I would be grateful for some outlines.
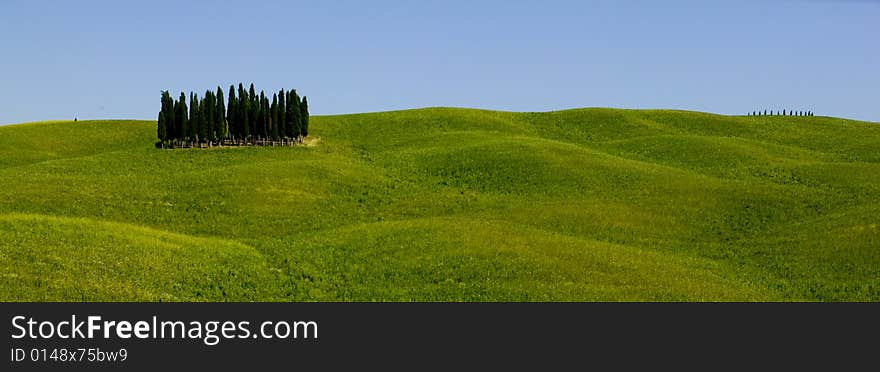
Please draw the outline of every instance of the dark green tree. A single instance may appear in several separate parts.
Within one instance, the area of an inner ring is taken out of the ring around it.
[[[216,96],[217,100],[216,105],[215,132],[215,136],[222,145],[222,142],[226,136],[225,106],[224,97],[224,93],[219,85],[217,88]]]
[[[199,131],[198,124],[198,112],[199,106],[195,95],[192,91],[190,94],[190,113],[188,123],[189,123],[187,131],[189,135],[186,140],[189,142],[196,142],[198,135]]]
[[[168,114],[173,111],[173,100],[170,99],[170,95],[168,91],[162,91],[161,96],[161,108],[158,116],[157,127],[157,136],[159,141],[164,145],[168,139],[168,131],[170,115]]]
[[[229,91],[228,105],[227,114],[227,118],[228,132],[227,136],[235,140],[237,137],[237,99],[235,95],[235,90],[234,85],[231,85]]]
[[[282,88],[279,93],[279,102],[278,113],[279,137],[286,138],[286,102],[286,92]]]
[[[264,95],[261,91],[260,94],[257,98],[257,107],[256,111],[257,119],[256,121],[257,125],[257,136],[261,139],[266,138],[266,123],[263,119],[263,97]]]
[[[268,99],[261,90],[261,119],[263,127],[262,128],[263,132],[262,134],[264,139],[270,139],[270,110],[269,103]]]
[[[299,127],[300,121],[299,115],[300,111],[299,104],[299,97],[294,89],[289,91],[288,90],[286,119],[285,130],[286,128],[285,136],[295,141],[299,135]]]
[[[271,117],[271,125],[272,137],[273,141],[279,141],[278,120],[278,97],[277,93],[273,93],[273,98],[270,109]]]
[[[258,98],[255,91],[253,82],[249,85],[248,97],[249,101],[248,104],[249,112],[248,110],[249,124],[249,131],[252,136],[256,137],[259,133],[257,126],[258,112]]]
[[[308,136],[309,130],[309,116],[307,96],[303,96],[303,98],[300,107],[301,115],[301,126],[300,135],[304,138]]]
[[[215,140],[214,135],[214,130],[215,112],[216,104],[211,90],[206,90],[204,100],[203,109],[204,115],[202,132],[205,140],[202,142],[206,142],[210,145]]]
[[[247,135],[249,134],[247,122],[247,111],[248,109],[247,104],[248,100],[246,91],[245,91],[242,83],[240,83],[238,87],[238,102],[237,106],[238,128],[238,135],[242,140],[246,141],[248,140]]]
[[[251,122],[251,108],[250,99],[248,93],[244,92],[241,98],[242,107],[241,105],[242,113],[242,136],[246,142],[250,142],[252,133],[251,132],[252,125]]]
[[[257,136],[261,139],[266,138],[265,134],[266,130],[266,124],[263,120],[263,97],[257,95],[257,109],[255,110],[257,117],[256,123],[258,128],[256,128]]]
[[[184,143],[189,135],[189,119],[185,93],[181,92],[178,103],[177,108],[178,108],[177,123],[180,129],[178,134],[177,139],[179,143]]]
[[[165,112],[160,110],[158,115],[157,126],[158,147],[163,147],[165,142],[167,139],[167,123],[165,117]]]
[[[176,124],[177,120],[176,101],[169,95],[169,111],[166,112],[166,120],[167,126],[166,130],[169,144],[173,144],[173,143],[178,136],[179,130]]]
[[[206,96],[199,101],[199,143],[205,143],[209,141],[208,133],[210,132],[208,129],[211,118],[210,117],[210,98]]]

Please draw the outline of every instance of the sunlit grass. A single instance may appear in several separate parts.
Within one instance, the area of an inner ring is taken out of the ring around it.
[[[301,300],[525,301],[544,300],[726,301],[731,300],[880,300],[880,135],[877,124],[818,117],[733,117],[678,111],[590,109],[543,113],[518,113],[436,108],[428,109],[312,118],[312,137],[321,139],[310,147],[155,150],[155,121],[48,122],[0,127],[0,300],[296,301]]]

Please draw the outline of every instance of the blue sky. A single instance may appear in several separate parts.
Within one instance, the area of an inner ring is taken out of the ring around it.
[[[822,114],[880,122],[880,2],[863,0],[715,1],[678,0],[656,1],[388,1],[153,1],[149,2],[2,0],[0,12],[0,123],[61,119],[120,118],[155,119],[161,90],[202,91],[239,82],[254,82],[258,89],[294,88],[309,97],[312,114],[366,112],[433,106],[454,106],[520,111],[541,111],[581,107],[672,108],[738,114],[758,109],[803,109]]]

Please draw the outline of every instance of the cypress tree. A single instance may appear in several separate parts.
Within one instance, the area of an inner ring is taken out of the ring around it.
[[[179,139],[179,128],[177,124],[179,117],[178,113],[179,109],[177,100],[173,100],[173,112],[172,117],[169,118],[169,122],[168,133],[172,146],[178,137]]]
[[[165,121],[166,119],[166,127],[167,141],[169,145],[173,144],[176,138],[176,134],[174,124],[177,119],[176,101],[172,99],[171,104],[171,115],[166,114]]]
[[[203,97],[199,102],[199,106],[201,115],[200,129],[199,136],[202,143],[210,141],[208,126],[212,119],[211,116],[211,110],[209,110],[210,96],[209,90],[206,90]]]
[[[166,119],[167,127],[166,129],[168,141],[172,143],[177,138],[179,131],[176,124],[177,120],[176,101],[168,95],[169,103],[168,105],[169,111],[166,112]]]
[[[285,136],[295,141],[299,134],[299,99],[294,89],[289,91],[288,90],[286,119],[285,130],[286,128]]]
[[[279,101],[277,117],[278,116],[279,137],[284,138],[286,137],[286,94],[284,89],[280,89],[278,96]]]
[[[161,96],[161,108],[158,116],[157,127],[157,136],[160,142],[164,145],[168,138],[168,120],[169,122],[168,114],[170,110],[168,98],[170,98],[168,91],[162,91]],[[173,106],[173,103],[170,104]]]
[[[304,119],[302,115],[302,101],[300,96],[299,96],[294,89],[294,100],[296,104],[294,115],[295,119],[294,123],[296,124],[294,134],[296,136],[297,140],[301,140],[304,134]]]
[[[269,132],[268,123],[268,110],[264,103],[265,99],[265,95],[262,90],[259,99],[259,120],[258,122],[260,130],[260,135],[263,140],[267,140]]]
[[[214,106],[215,104],[211,94],[213,94],[211,90],[206,90],[204,99],[203,100],[203,111],[205,115],[203,132],[206,133],[204,137],[209,144],[213,141],[214,112],[215,108]]]
[[[214,91],[209,90],[210,94],[210,99],[208,109],[210,112],[210,120],[207,124],[208,136],[213,144],[217,139],[217,129],[216,131],[217,123],[217,115],[218,117],[217,108],[217,100]]]
[[[231,85],[229,90],[227,116],[228,133],[227,136],[233,139],[237,138],[236,124],[237,118],[237,113],[236,109],[237,103],[237,99],[235,93],[234,85]]]
[[[194,130],[193,141],[194,145],[197,145],[203,141],[203,129],[202,127],[204,114],[203,109],[204,108],[203,101],[198,95],[195,95],[195,116],[193,120],[194,124],[193,128]]]
[[[250,102],[250,114],[252,126],[251,128],[252,136],[259,137],[261,133],[259,121],[260,119],[260,107],[259,96],[254,92],[253,94],[249,94]],[[253,86],[253,84],[250,85]]]
[[[250,99],[246,91],[241,98],[242,124],[242,136],[245,140],[245,142],[249,142],[251,135],[251,130]]]
[[[272,137],[273,141],[279,140],[278,121],[278,94],[274,92],[270,110],[271,114],[271,123]]]
[[[249,130],[251,135],[255,137],[258,136],[257,120],[258,118],[258,110],[257,97],[254,89],[254,85],[252,82],[249,87],[248,96],[248,104]]]
[[[166,113],[166,121],[168,124],[167,130],[168,138],[171,142],[178,137],[180,129],[179,128],[180,125],[178,121],[177,115],[175,111],[175,100],[169,93],[167,96],[168,106],[168,110]]]
[[[254,125],[253,130],[253,135],[256,141],[262,137],[262,116],[259,97],[258,95],[256,101],[252,100],[251,102],[252,106],[253,121]]]
[[[177,106],[178,110],[177,119],[177,123],[179,130],[177,134],[177,140],[183,143],[189,134],[189,126],[188,109],[186,105],[186,98],[185,93],[181,92]]]
[[[199,143],[204,143],[209,140],[208,135],[208,123],[210,119],[209,104],[208,106],[209,98],[204,96],[199,102]]]
[[[308,136],[309,119],[308,104],[307,97],[303,96],[302,102],[300,106],[301,114],[301,126],[300,135],[304,138]]]
[[[193,140],[196,143],[200,143],[204,142],[204,119],[205,115],[204,108],[204,99],[199,97],[196,93],[195,97],[196,119],[194,129],[195,129],[194,134],[195,133]]]
[[[198,102],[196,99],[195,95],[192,91],[190,94],[190,114],[188,122],[188,129],[187,131],[189,135],[188,140],[190,142],[195,142],[198,136],[199,131],[198,128]]]
[[[165,112],[162,110],[160,110],[158,116],[157,127],[157,132],[158,142],[157,146],[164,146],[165,141],[167,138],[167,125],[165,117]]]
[[[268,122],[267,124],[265,109],[263,103],[265,99],[265,95],[262,90],[258,98],[257,119],[257,124],[259,137],[264,140],[267,138],[268,132]]]
[[[225,110],[224,94],[222,90],[218,85],[216,96],[217,96],[216,111],[215,133],[217,138],[220,143],[224,140],[226,136],[225,114],[226,108]]]
[[[268,99],[261,90],[261,107],[263,126],[263,135],[264,139],[269,139],[270,134],[270,130],[269,126],[270,124],[270,110],[269,103]]]
[[[237,105],[236,109],[237,113],[237,123],[238,137],[245,141],[247,140],[246,133],[247,135],[247,125],[246,120],[247,104],[246,106],[247,99],[247,95],[242,83],[239,83],[238,90]]]
[[[203,110],[205,114],[204,116],[203,131],[205,140],[210,144],[215,140],[214,135],[215,107],[216,103],[213,97],[213,92],[210,90],[206,90],[205,95],[204,102],[204,106]]]

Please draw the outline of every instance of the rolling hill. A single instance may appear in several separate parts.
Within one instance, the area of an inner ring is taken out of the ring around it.
[[[683,111],[586,109],[541,113],[521,113],[444,108],[312,117],[310,146],[155,150],[156,124],[150,121],[41,122],[0,127],[0,301],[819,301],[879,301],[880,289],[880,125],[825,117],[735,117]]]

